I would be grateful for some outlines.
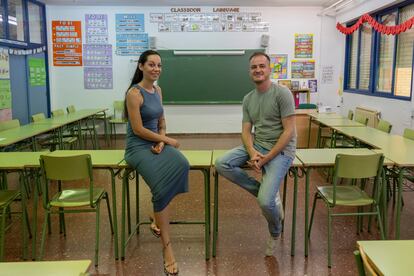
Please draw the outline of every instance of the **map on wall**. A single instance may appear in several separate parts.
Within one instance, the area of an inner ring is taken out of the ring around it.
[[[275,54],[270,56],[271,61],[270,65],[272,70],[271,77],[271,78],[276,79],[286,79],[287,77],[288,55],[286,54]]]

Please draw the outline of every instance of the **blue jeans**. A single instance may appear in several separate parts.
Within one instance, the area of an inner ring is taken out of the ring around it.
[[[249,176],[240,166],[244,165],[250,158],[244,146],[242,145],[231,150],[215,161],[215,167],[217,172],[224,177],[238,185],[256,197],[263,214],[268,223],[268,228],[271,236],[276,237],[280,235],[282,229],[279,211],[275,204],[275,200],[276,194],[284,177],[287,173],[290,166],[293,160],[293,158],[286,155],[282,152],[262,167],[262,181],[260,182],[253,177]],[[270,151],[257,145],[254,145],[255,149],[264,155]]]

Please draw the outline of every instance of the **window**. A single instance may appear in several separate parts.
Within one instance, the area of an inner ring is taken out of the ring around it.
[[[9,0],[8,3],[8,23],[9,35],[9,39],[13,40],[24,41],[24,34],[23,13],[23,7],[22,0]]]
[[[410,101],[412,92],[413,59],[414,43],[414,28],[398,35],[387,35],[375,32],[368,23],[363,23],[359,29],[347,37],[346,68],[345,91],[350,92],[376,96],[391,97]],[[394,26],[402,23],[414,16],[414,4],[406,5],[408,1],[399,5],[380,12],[372,16],[380,23],[387,26]]]
[[[0,38],[4,38],[5,36],[4,32],[3,15],[4,15],[3,4],[4,1],[2,1],[0,0]]]
[[[43,23],[42,19],[43,19],[41,7],[39,5],[29,2],[28,1],[28,6],[29,28],[29,32],[30,42],[32,43],[36,43],[41,44],[43,41],[42,36],[43,38]]]

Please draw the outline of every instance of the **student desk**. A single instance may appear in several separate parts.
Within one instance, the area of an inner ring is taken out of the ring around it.
[[[91,263],[90,260],[73,260],[69,261],[51,261],[29,262],[0,262],[0,276],[12,275],[17,276],[57,276],[55,275],[64,276],[80,276],[85,275]]]
[[[390,140],[391,134],[382,131],[371,127],[351,127],[337,126],[333,126],[334,131],[341,133],[355,140],[358,140],[372,147],[376,148],[380,148],[384,145],[388,144]]]
[[[311,126],[312,122],[316,122],[319,119],[329,118],[332,119],[338,119],[345,118],[341,115],[336,113],[330,113],[332,112],[326,113],[319,113],[315,112],[313,113],[309,113],[309,118],[308,137],[308,149],[310,146]],[[319,143],[318,141],[317,143]],[[319,135],[318,136],[319,138]]]
[[[364,155],[373,154],[373,151],[365,148],[321,148],[319,149],[298,149],[296,152],[296,156],[303,164],[303,168],[305,176],[305,240],[305,256],[308,256],[308,242],[309,238],[307,234],[309,227],[309,196],[310,176],[312,168],[321,167],[332,167],[335,163],[335,159],[337,154],[343,154]],[[384,160],[384,165],[392,165],[392,162],[389,160]]]
[[[8,171],[18,172],[21,180],[20,184],[20,188],[22,196],[23,204],[26,205],[27,200],[26,198],[28,191],[25,191],[28,187],[24,173],[26,167],[31,168],[35,167],[39,168],[39,159],[40,155],[49,153],[47,152],[0,152],[0,172],[3,176],[2,183],[0,186],[6,186],[7,181],[6,180]],[[27,251],[27,242],[26,227],[26,219],[22,216],[23,226],[23,249],[24,247],[23,254],[24,259],[26,259]],[[35,247],[35,235],[34,233],[32,242]],[[36,203],[33,208],[36,209]],[[27,217],[27,213],[23,215]]]
[[[212,151],[208,150],[184,150],[180,152],[188,159],[190,166],[190,170],[197,170],[202,172],[204,177],[204,199],[205,217],[204,221],[171,221],[170,224],[200,224],[205,226],[205,259],[209,261],[210,255],[210,183],[210,172],[212,156]],[[122,191],[122,214],[121,247],[121,259],[125,259],[125,253],[126,245],[134,234],[138,232],[140,225],[150,223],[148,222],[139,220],[139,186],[137,182],[137,197],[136,201],[137,215],[137,221],[133,232],[128,226],[130,235],[126,239],[126,224],[125,219],[126,203],[128,205],[129,199],[125,200],[127,192],[128,180],[128,175],[135,170],[129,167],[124,175]],[[135,179],[138,181],[138,174]]]
[[[115,178],[122,170],[127,168],[127,164],[123,161],[124,157],[124,150],[59,150],[52,152],[47,155],[54,156],[66,156],[84,154],[90,154],[91,158],[92,164],[93,169],[101,169],[108,170],[111,174],[112,201],[113,215],[114,241],[115,258],[118,259],[118,232],[116,200],[116,191]]]
[[[33,147],[35,147],[34,137],[40,134],[42,134],[56,129],[60,127],[57,125],[44,125],[32,124],[29,124],[16,128],[5,130],[0,132],[0,149],[4,149],[6,147],[18,142],[31,138],[32,140]]]
[[[376,240],[374,241],[357,241],[358,246],[366,255],[369,262],[379,275],[414,275],[414,268],[412,255],[414,251],[414,240]]]
[[[394,167],[395,167],[398,173],[398,185],[397,204],[396,227],[395,238],[399,240],[400,232],[400,223],[402,203],[402,186],[403,182],[404,172],[407,168],[414,168],[414,141],[408,139],[401,136],[394,135],[390,135],[387,141],[383,141],[377,145],[381,148],[373,151],[384,153],[385,157],[391,160],[395,163]]]
[[[290,168],[290,170],[294,177],[294,195],[292,217],[291,242],[291,255],[294,256],[295,252],[295,245],[296,223],[297,197],[298,169],[302,167],[302,162],[297,158],[295,158]],[[213,233],[213,252],[212,254],[214,258],[216,256],[218,229],[218,203],[219,205],[218,196],[218,180],[219,176],[215,170],[214,175],[214,198]],[[216,159],[224,155],[228,150],[214,150],[213,153],[212,160],[213,166]],[[284,187],[285,188],[283,196],[283,207],[285,207],[286,191],[286,181]]]
[[[95,141],[94,142],[98,149],[99,149],[95,127],[95,123],[94,116],[99,113],[106,111],[106,108],[98,108],[96,109],[85,109],[66,114],[61,116],[48,118],[34,123],[32,124],[39,125],[43,125],[56,126],[60,128],[60,129],[65,126],[73,123],[78,122],[78,128],[81,129],[81,121],[90,117],[92,118],[92,124],[94,131],[94,137]],[[78,137],[81,148],[82,146],[81,131],[78,131]],[[58,133],[61,134],[61,132]]]

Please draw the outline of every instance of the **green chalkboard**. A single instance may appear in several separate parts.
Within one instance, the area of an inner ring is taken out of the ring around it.
[[[216,55],[203,54],[191,55],[175,55],[173,50],[159,50],[162,60],[163,70],[158,83],[161,87],[163,92],[163,104],[235,104],[242,103],[243,96],[255,87],[249,77],[249,58],[252,53],[257,52],[263,52],[265,49],[250,49],[245,51],[243,55],[226,55],[225,52],[230,50],[217,50],[222,54]]]

